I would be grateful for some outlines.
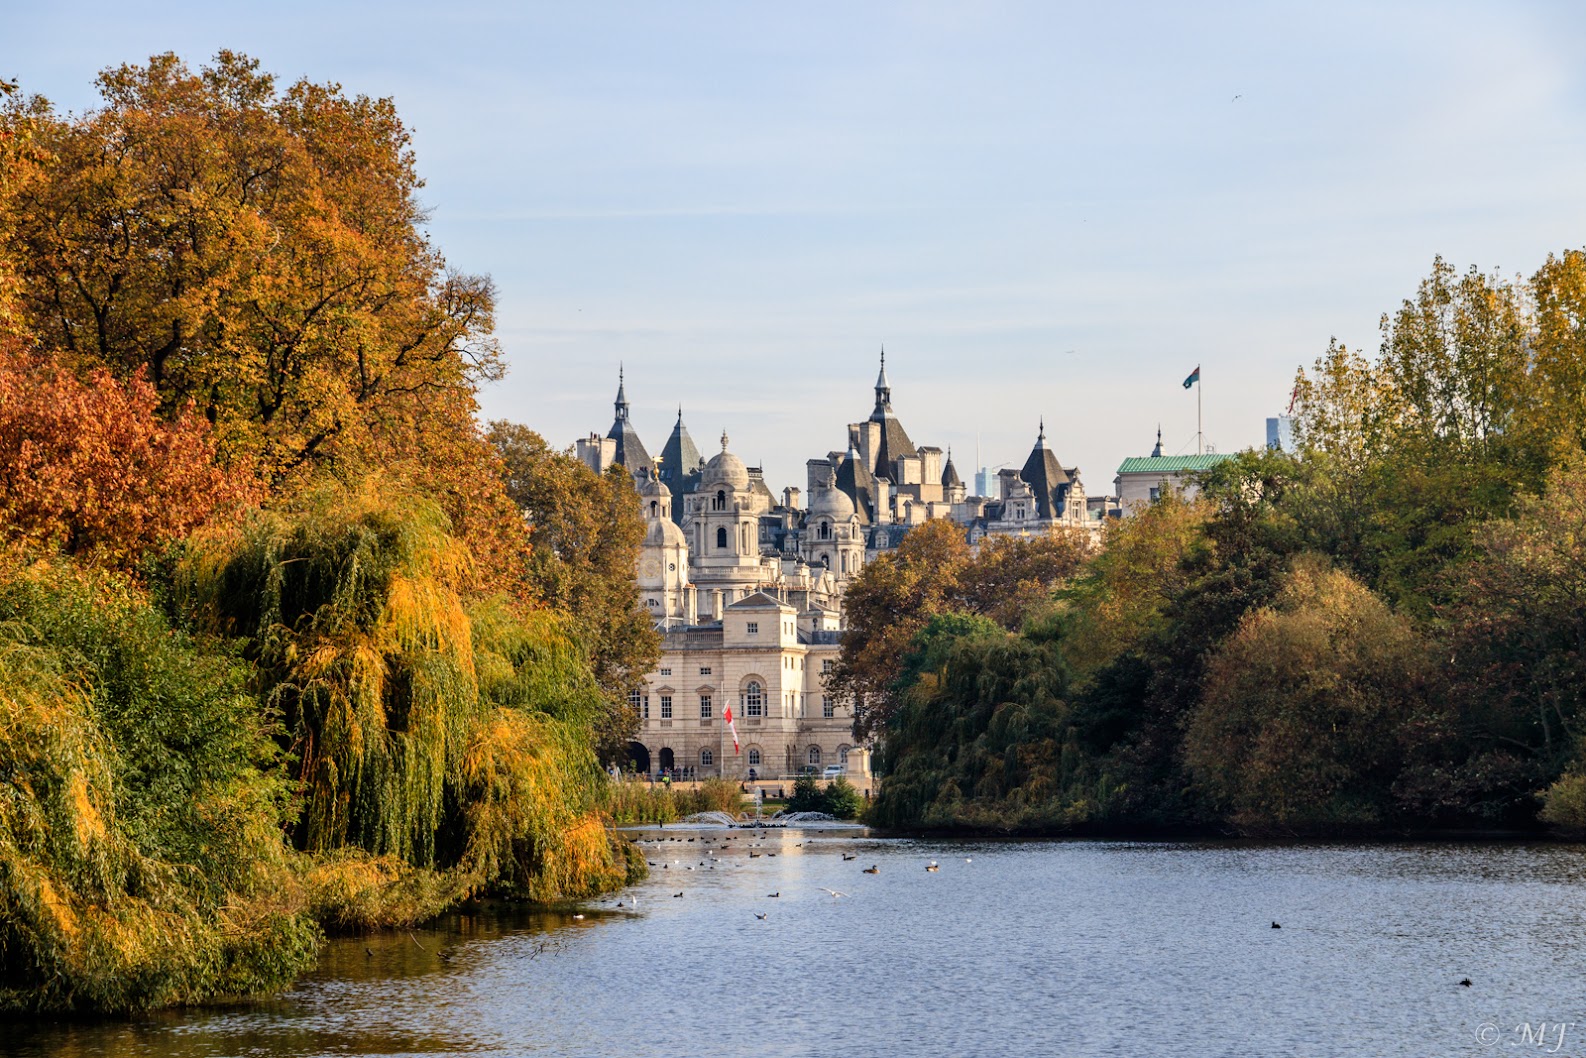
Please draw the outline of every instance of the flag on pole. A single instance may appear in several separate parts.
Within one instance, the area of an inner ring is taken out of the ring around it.
[[[1198,364],[1193,372],[1183,381],[1183,388],[1188,389],[1200,381],[1200,367]]]
[[[723,718],[728,725],[732,735],[734,743],[735,755],[739,754],[740,750],[740,745],[735,725],[733,714],[730,705],[724,707]]]

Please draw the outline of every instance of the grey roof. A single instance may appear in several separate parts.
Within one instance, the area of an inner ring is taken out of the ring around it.
[[[728,609],[758,610],[765,609],[781,609],[792,610],[793,608],[787,604],[780,601],[763,591],[757,591],[743,599],[728,605]]]
[[[1043,420],[1036,444],[1020,473],[1020,478],[1031,487],[1036,499],[1038,515],[1043,519],[1052,519],[1061,515],[1065,507],[1072,480],[1069,472],[1063,468],[1055,455],[1046,445]]]
[[[702,459],[683,422],[681,407],[673,430],[661,453],[659,475],[676,499],[672,511],[673,519],[681,524],[685,505],[680,501],[684,495],[695,490],[701,478]]]
[[[944,488],[961,487],[963,483],[958,474],[952,460],[950,451],[942,474],[941,483]]]
[[[619,367],[619,388],[615,402],[615,419],[607,437],[616,441],[615,461],[636,475],[642,470],[654,473],[654,464],[632,425],[629,416],[629,404],[625,395],[625,385],[622,371]]]
[[[862,525],[874,522],[874,479],[869,470],[858,457],[858,453],[851,447],[838,466],[835,477],[836,487],[852,499]]]

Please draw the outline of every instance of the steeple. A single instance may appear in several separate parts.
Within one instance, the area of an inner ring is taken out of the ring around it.
[[[1162,435],[1160,426],[1159,424],[1157,431],[1156,443],[1151,455],[1154,457],[1161,457],[1162,453]]]
[[[1044,415],[1039,418],[1039,428],[1037,444],[1037,448],[1042,448],[1046,447],[1045,441],[1044,424]]]
[[[626,422],[629,418],[629,403],[625,395],[624,366],[619,361],[619,388],[614,402],[616,415],[615,420],[619,423]]]
[[[879,443],[874,453],[875,459],[871,472],[877,477],[895,477],[894,461],[900,457],[918,455],[917,450],[894,413],[891,404],[890,386],[885,371],[885,353],[883,345],[881,352],[881,365],[875,388],[876,404],[868,421],[881,425]]]
[[[630,406],[625,393],[625,382],[623,366],[619,363],[619,387],[614,404],[615,410],[614,423],[606,436],[617,441],[615,461],[625,467],[637,480],[641,470],[655,471],[653,462],[639,438],[630,420]]]

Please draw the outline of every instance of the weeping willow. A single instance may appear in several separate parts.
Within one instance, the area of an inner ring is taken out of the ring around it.
[[[496,888],[550,901],[620,885],[624,875],[596,808],[602,778],[592,751],[591,724],[601,703],[582,648],[560,614],[519,610],[503,599],[466,600],[470,557],[435,504],[373,478],[352,489],[328,486],[279,510],[261,513],[240,529],[195,540],[184,584],[192,605],[220,632],[245,638],[258,665],[261,694],[282,714],[301,790],[301,810],[292,835],[300,849],[333,860],[349,847],[419,869],[447,872],[460,893]]]
[[[0,1011],[125,1011],[279,988],[312,963],[320,934],[304,911],[303,890],[280,832],[286,791],[258,705],[242,688],[242,669],[233,657],[205,651],[177,632],[137,593],[106,577],[0,553],[0,835]]]

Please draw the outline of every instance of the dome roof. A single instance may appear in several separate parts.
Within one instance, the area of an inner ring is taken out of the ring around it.
[[[643,498],[671,499],[671,491],[659,478],[647,476],[638,489],[638,494]]]
[[[823,516],[842,521],[853,517],[856,512],[855,504],[846,493],[834,487],[827,487],[816,490],[809,509],[809,517]]]
[[[721,438],[722,451],[711,459],[706,465],[700,487],[723,485],[727,485],[737,489],[748,489],[750,482],[748,470],[743,461],[727,450],[728,436],[724,431]]]
[[[661,518],[651,522],[643,542],[644,547],[687,547],[687,537],[681,528],[669,518]]]

